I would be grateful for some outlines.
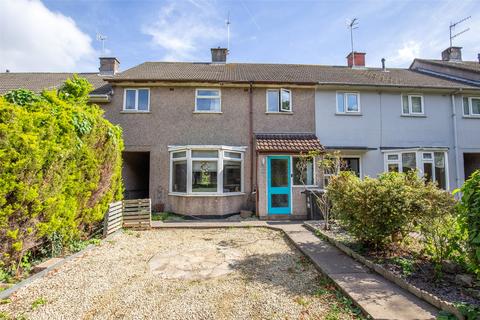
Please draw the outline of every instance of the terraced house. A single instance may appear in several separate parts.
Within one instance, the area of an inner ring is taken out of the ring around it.
[[[157,208],[188,215],[223,216],[236,213],[243,209],[254,209],[262,219],[305,218],[304,184],[311,186],[328,184],[328,176],[309,163],[302,182],[296,165],[299,153],[314,150],[340,150],[348,167],[362,177],[391,170],[404,172],[415,169],[447,190],[460,185],[473,169],[480,167],[480,110],[480,86],[471,81],[418,68],[415,61],[410,69],[365,68],[365,54],[357,52],[348,56],[346,66],[228,63],[226,49],[212,49],[212,61],[207,63],[146,62],[120,73],[117,58],[100,58],[100,73],[84,74],[97,88],[91,93],[91,100],[102,105],[109,120],[122,126],[126,148],[124,154],[124,178],[127,198],[150,197]],[[2,73],[0,77],[0,93],[20,87],[37,90],[58,85],[69,75]],[[444,56],[443,63],[465,64],[452,56]]]

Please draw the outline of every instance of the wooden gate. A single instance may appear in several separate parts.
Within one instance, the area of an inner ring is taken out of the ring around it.
[[[104,227],[104,231],[103,233],[104,237],[122,228],[123,222],[123,205],[122,201],[116,201],[118,202],[110,203],[108,211],[106,215],[105,214]]]
[[[105,237],[124,227],[125,228],[133,228],[146,229],[151,227],[151,199],[137,199],[135,200],[128,200],[118,201],[110,204],[104,220],[104,230],[103,235]]]
[[[140,229],[150,228],[151,216],[151,199],[137,199],[133,200],[123,200],[123,227],[128,228],[142,228]]]

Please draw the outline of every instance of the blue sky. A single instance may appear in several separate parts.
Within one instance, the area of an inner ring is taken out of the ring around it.
[[[380,65],[380,59],[385,56],[388,67],[408,67],[414,57],[439,58],[442,50],[448,46],[448,24],[472,14],[472,18],[456,30],[470,27],[470,31],[457,38],[453,44],[463,46],[464,60],[476,60],[480,49],[480,1],[401,1],[266,1],[238,0],[234,1],[196,0],[135,1],[117,0],[104,1],[82,0],[1,0],[0,8],[0,70],[23,71],[96,71],[97,59],[101,52],[101,44],[95,38],[97,31],[108,37],[105,46],[108,54],[119,58],[122,71],[144,61],[210,61],[210,47],[227,46],[225,20],[230,12],[231,29],[229,62],[303,63],[312,64],[345,65],[345,56],[350,50],[350,40],[346,20],[355,17],[359,19],[359,28],[354,31],[355,50],[367,52],[367,66],[375,67]]]

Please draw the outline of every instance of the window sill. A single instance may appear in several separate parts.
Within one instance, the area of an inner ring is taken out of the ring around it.
[[[428,117],[424,114],[401,114],[401,117],[412,118],[425,118]]]
[[[463,115],[462,119],[463,118],[468,119],[480,119],[480,115]]]
[[[246,195],[246,193],[245,192],[241,192],[221,193],[223,194],[215,193],[190,193],[192,194],[182,193],[171,192],[167,194],[170,196],[193,197],[222,197],[235,196],[239,196]]]
[[[223,114],[223,112],[219,111],[221,112],[211,111],[193,111],[194,114]]]
[[[272,115],[293,115],[293,112],[265,112],[265,114]]]
[[[359,112],[342,113],[337,112],[336,111],[335,115],[340,116],[363,116],[363,114]]]
[[[148,111],[144,111],[130,110],[132,111],[127,110],[123,110],[121,111],[120,112],[120,113],[125,114],[149,114],[152,112]]]

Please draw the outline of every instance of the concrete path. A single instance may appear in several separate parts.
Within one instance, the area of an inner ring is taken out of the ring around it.
[[[401,320],[422,319],[435,319],[438,312],[436,308],[421,300],[377,274],[371,272],[361,264],[343,253],[325,241],[317,237],[310,231],[304,228],[302,222],[240,221],[242,222],[207,221],[164,222],[153,221],[152,226],[156,228],[210,228],[233,227],[266,227],[283,231],[296,247],[311,259],[318,270],[334,281],[338,288],[355,301],[357,305],[374,319],[396,319]]]

